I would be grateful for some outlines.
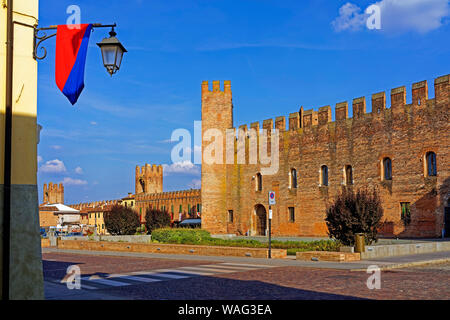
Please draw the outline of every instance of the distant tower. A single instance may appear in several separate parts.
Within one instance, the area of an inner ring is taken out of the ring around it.
[[[162,165],[155,165],[145,164],[145,166],[140,167],[136,165],[135,182],[135,194],[146,193],[144,194],[159,193],[163,193],[163,169]]]
[[[50,182],[47,188],[47,184],[44,184],[43,195],[43,202],[46,203],[51,203],[51,204],[55,203],[59,203],[63,204],[64,202],[64,188],[62,183],[58,184],[54,184]]]

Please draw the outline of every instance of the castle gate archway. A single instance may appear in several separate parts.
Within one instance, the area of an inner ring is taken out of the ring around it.
[[[267,217],[266,210],[264,206],[260,204],[259,204],[255,206],[255,227],[256,235],[266,236],[267,222]]]

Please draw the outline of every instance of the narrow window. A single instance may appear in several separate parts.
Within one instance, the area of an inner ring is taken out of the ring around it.
[[[259,173],[257,173],[256,176],[256,191],[262,191],[262,175]]]
[[[390,158],[387,157],[383,159],[383,164],[384,176],[384,180],[392,180],[392,163]]]
[[[426,158],[427,172],[428,176],[436,176],[437,174],[436,158],[436,154],[433,152],[429,152],[426,154]]]
[[[233,210],[228,210],[228,221],[229,223],[233,223],[234,219],[233,212]]]
[[[289,215],[289,222],[295,222],[295,208],[293,207],[288,207]]]
[[[180,204],[179,208],[179,212],[182,213],[182,205]]]
[[[291,178],[290,176],[291,180],[291,184],[290,182],[291,188],[297,188],[297,173],[296,169],[291,169]]]
[[[328,186],[328,167],[325,165],[324,164],[321,168],[321,185],[324,186]]]
[[[172,203],[171,207],[171,211],[172,215],[173,218],[174,209],[174,206]]]
[[[345,184],[348,185],[352,185],[353,183],[353,177],[352,170],[352,166],[348,165],[346,165],[345,168]]]

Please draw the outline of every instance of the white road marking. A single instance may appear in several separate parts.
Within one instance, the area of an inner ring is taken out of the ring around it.
[[[82,289],[98,290],[103,288],[86,285],[85,283],[99,284],[107,286],[116,287],[132,285],[136,285],[139,282],[146,283],[182,279],[205,275],[205,276],[219,274],[248,271],[274,267],[269,265],[242,264],[238,263],[220,263],[218,264],[198,265],[188,266],[171,269],[162,269],[146,271],[138,271],[119,274],[111,274],[106,277],[101,277],[97,275],[81,277],[82,283]],[[130,280],[134,282],[132,283],[125,280]],[[170,274],[172,273],[179,273],[177,274]],[[64,278],[61,282],[64,282]],[[122,278],[124,281],[120,281]]]

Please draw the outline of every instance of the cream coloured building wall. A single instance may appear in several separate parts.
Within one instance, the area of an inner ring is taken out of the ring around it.
[[[9,299],[43,299],[43,283],[41,250],[39,232],[38,197],[36,184],[37,160],[37,63],[33,58],[33,28],[14,23],[14,36],[12,100],[13,117],[12,122],[12,141],[11,212],[9,282]],[[4,215],[3,206],[4,173],[5,121],[6,97],[7,25],[7,11],[12,2],[13,16],[14,21],[32,26],[38,23],[38,0],[0,0],[0,168],[0,230],[4,231],[2,223]],[[0,239],[0,252],[3,259],[3,235]],[[0,276],[5,270],[0,262]]]
[[[31,184],[36,185],[37,181],[36,175],[37,167],[37,132],[36,128],[37,104],[37,63],[33,58],[33,29],[15,23],[14,31],[13,86],[13,115],[12,152],[14,156],[12,163],[12,184]],[[3,130],[0,130],[1,149],[0,158],[0,184],[4,181],[3,161],[4,157],[4,122],[5,106],[6,54],[7,26],[6,28],[7,8],[3,5],[9,1],[1,1],[0,19],[1,23],[0,34],[0,74],[2,79],[0,88],[1,122]],[[14,21],[32,25],[37,24],[38,10],[38,0],[14,0]]]

